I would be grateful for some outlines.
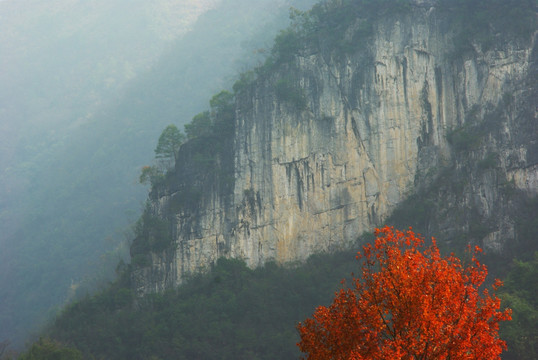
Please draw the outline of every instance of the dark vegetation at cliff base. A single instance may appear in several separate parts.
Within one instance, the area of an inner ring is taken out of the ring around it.
[[[501,335],[507,342],[508,350],[502,359],[517,360],[529,360],[538,358],[538,252],[535,252],[533,258],[528,261],[514,261],[513,267],[505,281],[505,285],[500,294],[503,305],[512,308],[513,312],[513,320],[503,325]]]
[[[134,298],[126,271],[111,287],[99,294],[81,300],[67,307],[54,323],[44,334],[47,338],[35,344],[22,359],[45,359],[39,356],[52,349],[58,353],[81,354],[86,359],[298,359],[300,354],[295,344],[299,340],[295,325],[312,314],[318,305],[329,305],[341,279],[359,271],[354,251],[345,252],[311,256],[306,263],[295,267],[282,267],[271,263],[254,270],[248,269],[242,261],[220,259],[210,273],[194,276],[177,289],[139,299]],[[503,306],[510,306],[514,311],[514,321],[503,324],[500,336],[507,341],[509,349],[502,359],[536,359],[538,344],[537,331],[538,317],[538,305],[535,292],[538,276],[538,252],[533,260],[526,262],[516,262],[502,290]],[[366,235],[357,243],[363,243],[372,237]]]
[[[127,273],[117,282],[101,294],[84,299],[69,306],[45,335],[66,344],[73,345],[83,353],[86,358],[129,359],[293,359],[299,358],[299,352],[295,345],[298,340],[295,325],[313,312],[316,306],[328,303],[341,280],[357,268],[354,251],[345,253],[312,256],[305,264],[298,267],[281,267],[271,263],[254,270],[248,269],[242,261],[220,259],[209,274],[194,276],[178,289],[134,299]]]

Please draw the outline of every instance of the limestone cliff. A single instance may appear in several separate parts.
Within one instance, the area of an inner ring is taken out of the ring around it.
[[[219,153],[202,172],[194,162],[210,146],[190,141],[183,145],[175,169],[168,175],[166,184],[154,190],[147,211],[156,218],[166,219],[172,246],[148,251],[132,272],[138,294],[157,292],[178,284],[189,274],[208,268],[220,257],[242,258],[252,268],[270,260],[284,263],[303,260],[311,254],[349,247],[363,233],[382,223],[400,203],[423,190],[452,203],[453,213],[437,214],[435,228],[450,237],[471,230],[465,219],[453,226],[450,219],[472,212],[495,222],[494,226],[484,226],[472,240],[499,251],[505,242],[515,238],[515,221],[510,215],[510,198],[500,190],[508,187],[529,198],[538,195],[538,134],[536,117],[538,110],[536,33],[530,33],[521,41],[499,41],[488,47],[475,43],[464,50],[458,49],[456,32],[433,1],[415,1],[407,11],[376,18],[372,25],[373,32],[360,37],[363,19],[351,22],[341,36],[351,48],[340,52],[321,40],[304,45],[287,61],[276,62],[268,69],[259,70],[256,77],[235,93],[232,136],[208,141],[214,146],[217,142]],[[431,187],[456,173],[465,174],[466,183]]]

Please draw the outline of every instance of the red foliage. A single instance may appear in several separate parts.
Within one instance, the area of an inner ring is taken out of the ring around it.
[[[511,309],[500,311],[500,300],[487,290],[479,291],[487,274],[487,268],[476,259],[476,254],[481,251],[477,246],[474,250],[470,264],[465,266],[453,255],[442,258],[435,242],[421,252],[425,242],[411,231],[401,232],[388,227],[376,230],[375,245],[366,245],[356,258],[362,261],[362,277],[352,279],[352,288],[343,289],[336,293],[333,303],[329,307],[319,306],[312,317],[297,326],[302,340],[297,344],[310,360],[347,359],[462,359],[500,359],[500,354],[507,345],[498,337],[499,321],[511,320]],[[496,280],[494,290],[503,283]]]

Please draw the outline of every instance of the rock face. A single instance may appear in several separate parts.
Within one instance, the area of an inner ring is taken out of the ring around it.
[[[499,252],[513,234],[514,222],[496,206],[507,201],[498,193],[502,183],[509,183],[530,197],[538,194],[537,98],[536,36],[524,44],[499,45],[482,52],[480,46],[459,54],[453,44],[453,37],[429,2],[423,2],[405,15],[388,17],[378,21],[367,44],[346,55],[338,56],[321,48],[306,48],[291,61],[259,75],[257,79],[236,95],[235,112],[235,133],[229,145],[230,158],[221,164],[233,172],[234,182],[229,186],[206,185],[193,209],[170,210],[178,187],[172,184],[156,194],[150,204],[153,215],[171,220],[173,246],[161,251],[151,251],[149,260],[134,270],[133,278],[138,294],[158,292],[181,283],[185,276],[210,267],[220,257],[242,258],[252,268],[271,260],[283,263],[305,260],[310,254],[350,247],[362,233],[382,223],[402,201],[438,180],[446,168],[465,170],[466,164],[472,167],[468,173],[479,174],[452,196],[453,203],[484,213],[497,211],[501,225],[483,234],[479,241]],[[188,161],[179,159],[171,181],[183,182]],[[467,133],[469,129],[482,129],[479,140],[468,139]],[[495,123],[488,120],[495,114]]]

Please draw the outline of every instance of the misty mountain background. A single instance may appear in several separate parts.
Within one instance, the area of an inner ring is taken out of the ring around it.
[[[0,2],[0,341],[8,340],[18,348],[65,304],[72,299],[94,290],[114,277],[114,269],[121,258],[128,262],[128,245],[132,237],[129,227],[139,216],[147,191],[137,180],[142,166],[151,163],[157,138],[166,125],[173,123],[180,127],[206,108],[211,95],[231,85],[239,72],[262,62],[276,32],[287,25],[289,6],[305,9],[314,4],[314,0],[159,0],[153,1],[5,0]]]

